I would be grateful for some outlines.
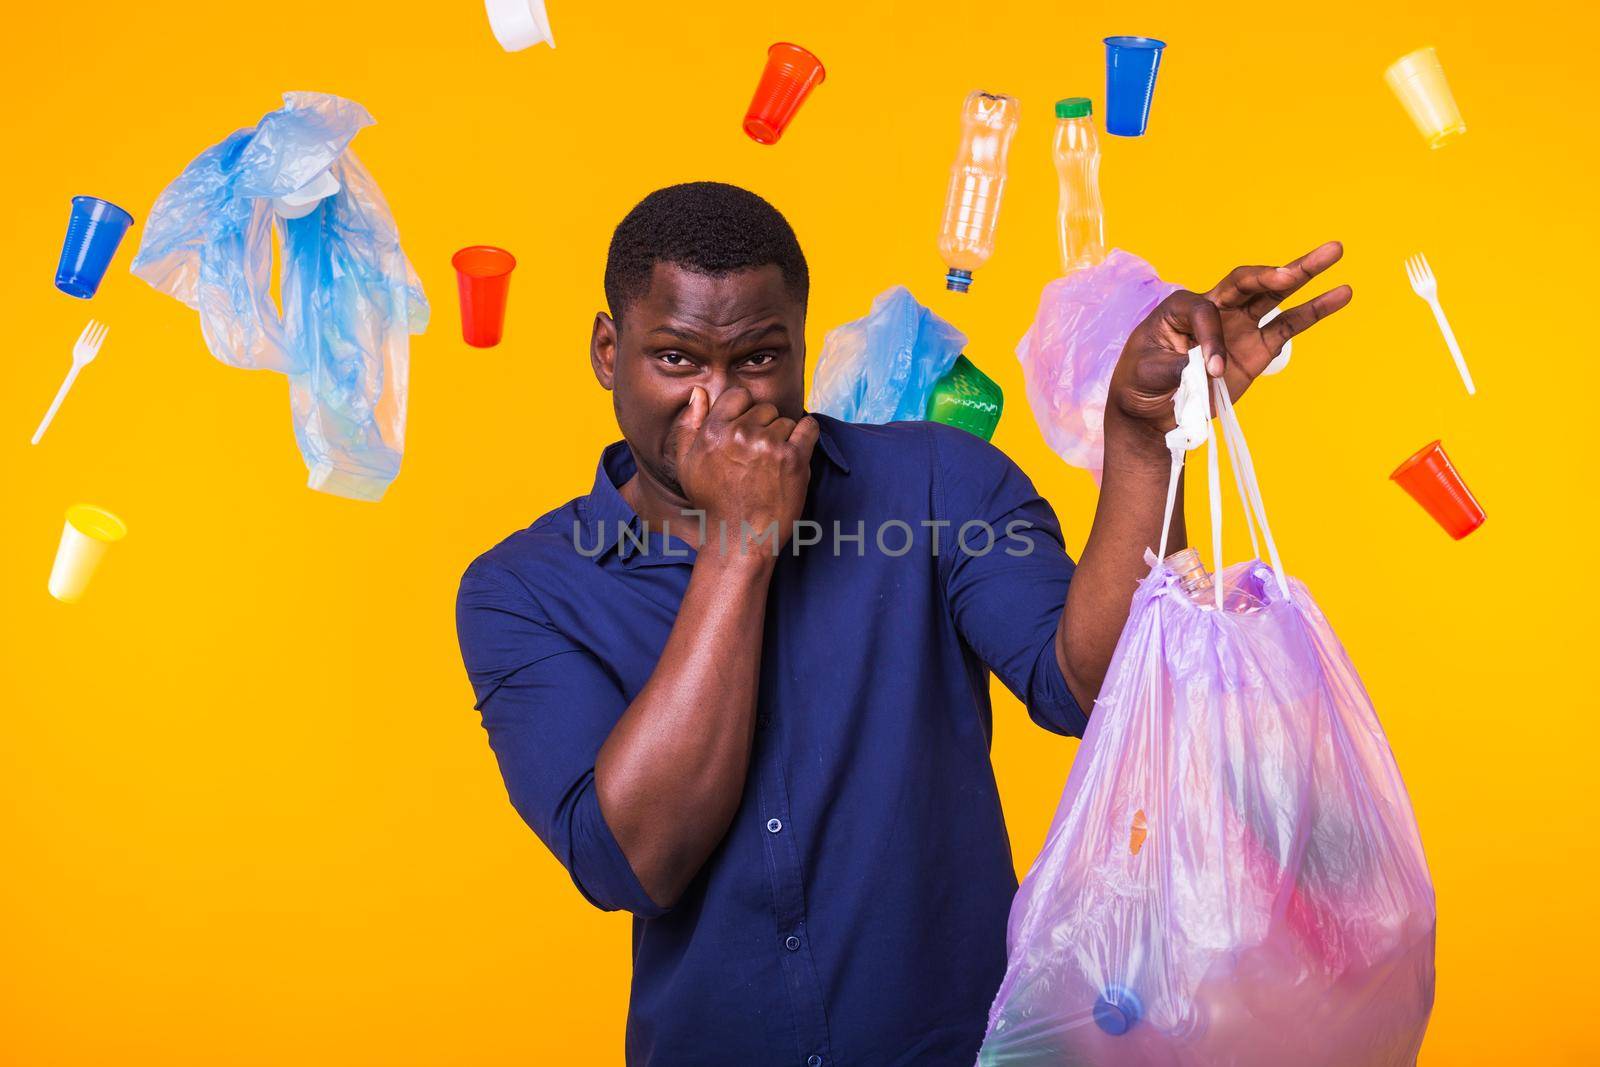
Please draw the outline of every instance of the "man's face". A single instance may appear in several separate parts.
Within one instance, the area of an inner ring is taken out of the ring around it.
[[[789,291],[777,266],[771,265],[714,278],[670,264],[657,263],[647,292],[627,306],[619,323],[603,313],[596,316],[591,349],[592,364],[599,383],[612,392],[617,421],[643,472],[663,488],[681,497],[671,447],[673,425],[685,411],[694,386],[705,388],[712,405],[727,388],[745,387],[757,403],[770,402],[786,417],[797,418],[804,413],[804,307]]]

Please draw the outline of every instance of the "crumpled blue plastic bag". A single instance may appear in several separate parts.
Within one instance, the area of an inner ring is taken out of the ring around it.
[[[879,424],[895,421],[924,419],[931,390],[962,353],[968,340],[964,334],[917,302],[906,288],[898,285],[877,296],[867,317],[843,324],[828,332],[816,367],[808,409],[849,422]]]
[[[379,500],[398,472],[404,447],[409,365],[409,335],[426,329],[429,307],[420,280],[402,250],[395,221],[376,183],[348,147],[357,132],[375,121],[361,105],[324,93],[287,93],[284,107],[200,154],[161,194],[149,215],[132,273],[198,311],[205,343],[216,358],[233,366],[277,371],[289,377],[293,423],[312,489],[356,499]],[[281,218],[272,202],[303,189],[326,170],[341,187],[301,218]],[[274,231],[281,247],[280,316],[271,294]]]

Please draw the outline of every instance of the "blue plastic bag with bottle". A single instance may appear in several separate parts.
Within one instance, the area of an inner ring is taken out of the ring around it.
[[[375,121],[361,105],[325,93],[286,93],[285,106],[201,153],[161,194],[150,213],[132,272],[197,311],[206,345],[217,359],[236,367],[277,371],[289,377],[293,425],[312,489],[356,499],[379,500],[398,472],[404,447],[409,367],[409,335],[425,330],[430,310],[420,280],[401,248],[396,223],[376,183],[348,147],[354,136]],[[281,250],[278,304],[271,291],[274,235]]]
[[[966,336],[918,302],[904,286],[896,286],[877,296],[867,317],[842,324],[828,332],[817,364],[808,409],[849,422],[877,424],[924,418],[934,385],[951,369],[967,344]]]

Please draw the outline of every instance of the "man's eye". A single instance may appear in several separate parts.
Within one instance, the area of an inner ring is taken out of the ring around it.
[[[758,353],[747,358],[744,362],[745,367],[760,367],[771,363],[776,357],[776,353]]]
[[[675,367],[687,365],[687,359],[682,353],[676,352],[666,352],[659,355],[658,359],[669,365]]]

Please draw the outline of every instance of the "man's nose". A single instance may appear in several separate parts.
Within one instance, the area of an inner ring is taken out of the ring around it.
[[[706,390],[710,404],[714,405],[721,394],[727,389],[735,385],[725,368],[715,368],[710,371],[706,379],[701,383]]]

